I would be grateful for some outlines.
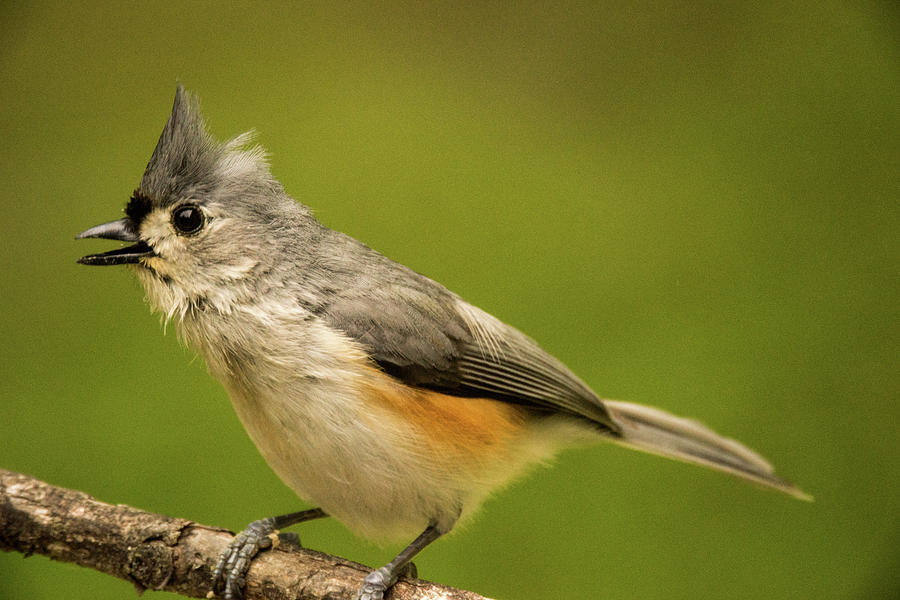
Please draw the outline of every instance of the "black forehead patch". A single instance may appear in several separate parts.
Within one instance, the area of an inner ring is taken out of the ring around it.
[[[134,226],[139,226],[148,213],[152,210],[152,202],[149,197],[144,194],[140,189],[134,191],[134,192],[125,209],[125,213]]]

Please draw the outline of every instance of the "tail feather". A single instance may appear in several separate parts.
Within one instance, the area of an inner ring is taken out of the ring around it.
[[[803,500],[813,500],[810,496],[791,483],[775,475],[773,467],[759,455],[736,441],[719,435],[698,422],[678,417],[654,408],[625,402],[605,400],[604,404],[620,428],[620,437],[611,438],[615,442],[624,446],[667,457],[713,468],[782,492]]]

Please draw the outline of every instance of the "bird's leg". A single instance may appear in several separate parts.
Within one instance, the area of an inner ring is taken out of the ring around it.
[[[239,533],[220,556],[213,572],[213,587],[206,597],[213,598],[218,590],[223,590],[225,600],[238,600],[242,597],[246,576],[253,558],[259,551],[272,547],[276,539],[299,544],[299,537],[294,534],[280,534],[278,529],[299,523],[328,516],[322,509],[317,508],[254,521],[249,524],[245,530]]]
[[[389,588],[402,576],[416,576],[416,569],[411,562],[412,558],[432,542],[447,532],[450,528],[443,529],[433,524],[427,527],[421,534],[389,563],[366,576],[363,585],[357,593],[356,600],[383,600],[385,591]]]

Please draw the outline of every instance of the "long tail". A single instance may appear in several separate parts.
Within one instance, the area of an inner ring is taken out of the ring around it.
[[[658,409],[625,402],[605,400],[604,404],[621,430],[621,437],[611,437],[612,441],[624,446],[667,457],[713,468],[785,493],[810,502],[813,498],[791,483],[775,475],[773,468],[765,459],[736,441],[719,435],[697,422],[672,415]]]

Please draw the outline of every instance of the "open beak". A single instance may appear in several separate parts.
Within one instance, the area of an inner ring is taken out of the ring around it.
[[[129,219],[125,218],[96,226],[77,235],[75,239],[92,238],[100,238],[117,240],[125,242],[137,242],[131,245],[103,253],[88,255],[78,259],[78,263],[88,265],[100,265],[100,266],[138,263],[142,257],[154,256],[153,250],[144,242],[139,239]]]

